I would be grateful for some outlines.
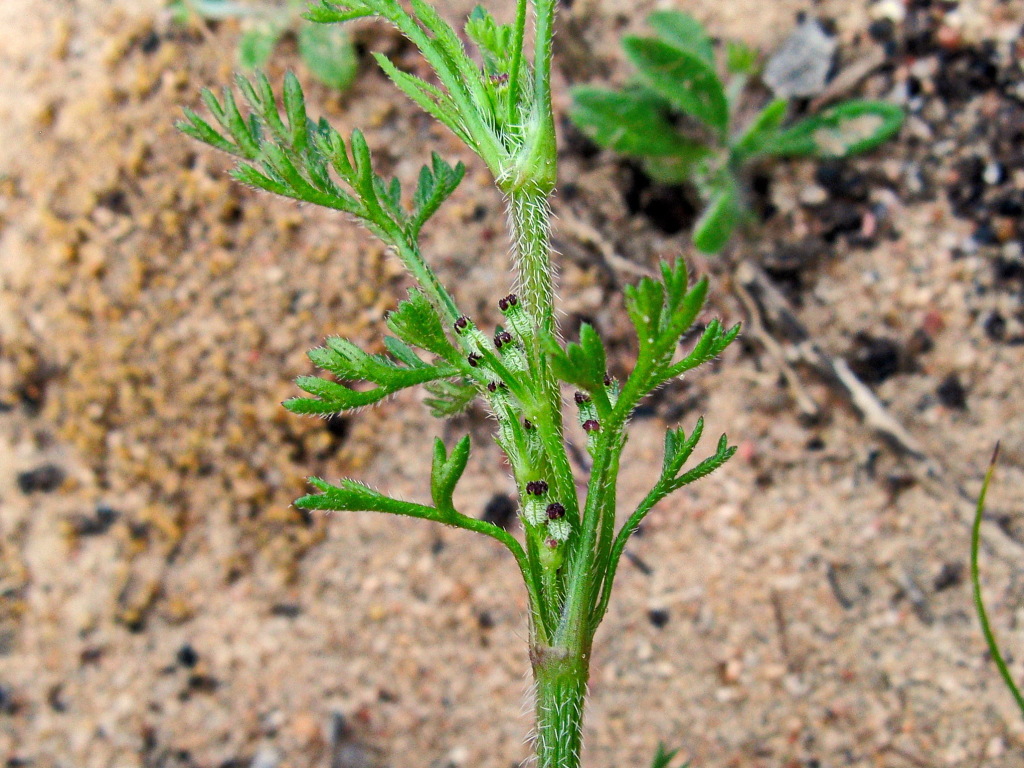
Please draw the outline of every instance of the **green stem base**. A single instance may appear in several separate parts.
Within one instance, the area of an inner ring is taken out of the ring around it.
[[[589,649],[580,651],[536,645],[531,648],[531,658],[536,686],[536,752],[538,768],[579,768],[582,742],[582,723],[589,671]]]

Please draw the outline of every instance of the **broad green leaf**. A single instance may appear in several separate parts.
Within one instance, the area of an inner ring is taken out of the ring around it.
[[[877,101],[848,101],[829,108],[817,115],[805,119],[776,135],[762,151],[777,156],[846,157],[873,149],[895,135],[903,124],[904,112],[900,107],[889,103]]]
[[[693,240],[696,247],[703,252],[711,254],[718,252],[725,246],[739,222],[741,211],[741,204],[738,192],[734,186],[730,185],[716,193],[695,226]]]
[[[733,146],[733,153],[738,160],[756,156],[762,153],[778,132],[788,108],[788,100],[779,98],[772,101],[761,110]]]
[[[714,50],[712,41],[702,25],[692,15],[679,11],[662,11],[651,14],[648,19],[648,23],[660,39],[682,51],[695,55],[710,66],[714,67]]]
[[[304,24],[298,32],[298,48],[300,56],[316,79],[326,85],[340,91],[346,91],[355,79],[358,69],[358,57],[353,43],[347,30],[340,25]]]
[[[573,102],[570,111],[570,118],[588,137],[600,146],[625,154],[648,156],[690,155],[698,151],[700,146],[683,138],[672,125],[665,114],[665,104],[660,98],[643,91],[615,91],[586,86],[572,89]]]
[[[279,26],[266,22],[261,22],[253,28],[244,33],[238,43],[238,57],[239,65],[245,69],[253,69],[263,66],[269,59],[283,31]]]
[[[704,160],[711,158],[713,154],[711,149],[703,145],[694,142],[692,154],[686,155],[672,155],[657,157],[646,157],[643,164],[645,172],[654,180],[660,183],[672,185],[678,185],[686,183],[700,176],[699,164]]]
[[[728,103],[724,87],[713,68],[695,54],[685,52],[661,40],[639,37],[626,37],[623,42],[627,55],[639,71],[645,85],[662,97],[668,100],[673,107],[708,125],[720,135],[724,135],[728,124],[729,112]]]

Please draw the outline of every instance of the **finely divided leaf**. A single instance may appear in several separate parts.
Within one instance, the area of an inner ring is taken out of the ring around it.
[[[676,478],[671,484],[673,490],[677,489],[696,481],[710,474],[728,461],[736,453],[736,446],[729,446],[727,436],[723,434],[717,446],[716,453],[685,473]]]
[[[426,222],[437,210],[444,201],[455,191],[465,174],[465,166],[460,162],[454,168],[447,164],[438,154],[433,153],[431,166],[424,166],[421,170],[417,187],[413,199],[413,209],[408,227],[409,235],[415,239]]]
[[[487,10],[481,6],[476,6],[469,16],[465,29],[467,36],[476,44],[484,59],[485,69],[489,74],[507,73],[512,57],[513,29],[511,25],[499,24]]]
[[[385,73],[401,91],[422,109],[444,125],[467,144],[473,145],[472,139],[466,131],[459,117],[458,110],[448,94],[423,80],[400,70],[384,54],[374,53],[374,58]]]
[[[303,16],[307,20],[317,23],[334,23],[343,22],[374,15],[378,12],[368,3],[357,0],[349,0],[345,2],[330,2],[326,0],[322,0],[319,4],[311,5]]]
[[[715,319],[708,324],[694,348],[684,359],[673,365],[665,372],[665,379],[676,377],[713,359],[722,353],[738,336],[742,325],[737,324],[726,330],[719,320]]]
[[[457,382],[457,381],[448,380],[432,382],[426,385],[425,389],[430,393],[431,397],[425,399],[424,403],[435,418],[446,418],[460,414],[467,409],[477,395],[476,387],[466,381]]]
[[[468,461],[470,450],[470,436],[465,436],[456,445],[448,456],[444,443],[440,438],[435,438],[431,479],[431,491],[433,502],[439,511],[455,513],[452,497],[456,485],[464,472]]]
[[[657,752],[652,762],[651,768],[668,768],[668,767],[678,752],[677,750],[666,751],[664,744],[659,743]]]
[[[401,301],[395,311],[388,314],[386,321],[388,328],[404,342],[428,351],[445,358],[450,358],[455,350],[445,334],[441,321],[434,307],[420,291],[411,288],[408,299]]]
[[[689,458],[701,438],[704,426],[704,420],[702,415],[698,420],[691,434],[687,437],[682,429],[669,429],[666,433],[662,477],[667,478],[674,478]]]
[[[544,337],[544,347],[548,353],[554,375],[560,380],[592,393],[603,391],[605,377],[607,373],[605,348],[594,327],[588,323],[582,323],[580,330],[580,343],[569,343],[563,348],[554,336],[549,334]]]

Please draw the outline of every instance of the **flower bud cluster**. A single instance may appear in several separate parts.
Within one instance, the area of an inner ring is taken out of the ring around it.
[[[571,527],[566,517],[566,510],[561,503],[549,500],[549,487],[547,482],[543,480],[537,480],[526,483],[526,493],[523,503],[523,517],[528,524],[535,527],[546,526],[546,543],[552,547],[557,546],[567,540],[571,532]]]
[[[521,339],[530,338],[533,332],[530,320],[518,296],[512,293],[498,301],[499,308],[504,316],[509,329]]]
[[[579,423],[587,436],[588,451],[593,454],[596,448],[598,434],[601,430],[601,425],[598,416],[597,409],[590,395],[578,390],[573,397],[577,406]]]

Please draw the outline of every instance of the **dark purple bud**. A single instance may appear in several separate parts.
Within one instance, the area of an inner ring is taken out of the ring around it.
[[[507,331],[502,331],[497,333],[494,340],[495,346],[500,350],[504,345],[512,343],[512,337]]]
[[[606,373],[604,377],[604,386],[608,387],[612,386],[614,380],[612,376]]]
[[[491,84],[498,85],[506,85],[510,77],[508,73],[497,73],[490,76]]]
[[[524,428],[529,431],[535,429],[535,425],[528,419],[524,419],[523,424]]]
[[[554,550],[558,548],[559,544],[558,539],[550,538],[545,541],[545,544],[549,549]]]
[[[455,330],[458,332],[465,330],[469,324],[469,318],[464,315],[456,319],[454,323]]]
[[[518,303],[518,297],[514,294],[510,294],[498,301],[499,307],[502,312],[506,312],[511,307],[515,307]]]
[[[587,419],[582,425],[583,430],[589,433],[598,432],[600,431],[600,425],[598,421],[591,419]]]
[[[545,480],[529,481],[526,486],[526,490],[529,495],[540,496],[545,495],[548,491],[548,484]]]
[[[564,506],[557,502],[553,502],[546,508],[546,515],[549,520],[556,520],[564,517],[566,512]]]
[[[479,363],[483,359],[482,356],[476,353],[470,353],[467,359],[470,366],[474,367],[478,367]]]
[[[492,393],[496,392],[498,384],[494,381],[490,381],[487,386],[488,391],[492,392]]]
[[[580,391],[577,391],[574,395],[574,399],[577,405],[582,405],[586,403],[590,402],[591,398],[588,394]]]

